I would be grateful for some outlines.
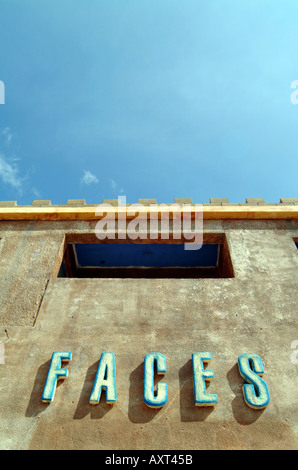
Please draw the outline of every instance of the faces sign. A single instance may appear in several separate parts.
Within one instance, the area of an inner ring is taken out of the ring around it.
[[[262,360],[256,353],[244,353],[238,359],[238,367],[240,375],[244,380],[243,391],[245,403],[252,409],[263,409],[269,404],[270,398],[268,387],[262,378],[264,371]],[[165,355],[157,352],[153,352],[146,355],[144,359],[144,378],[143,399],[145,404],[151,408],[162,408],[167,402],[167,384],[163,382],[158,383],[154,392],[154,370],[156,366],[157,374],[165,375],[167,371]],[[89,399],[90,405],[97,405],[100,400],[102,390],[105,390],[106,403],[113,404],[117,402],[115,354],[111,352],[102,352],[93,386]],[[204,364],[208,364],[212,358],[211,352],[197,352],[192,354],[192,362],[194,393],[194,406],[215,406],[218,402],[218,395],[206,393],[206,381],[214,380],[214,370],[205,369]],[[61,367],[62,362],[69,362],[72,358],[72,352],[55,351],[53,353],[41,399],[45,403],[51,403],[54,399],[57,381],[68,377],[68,370]]]

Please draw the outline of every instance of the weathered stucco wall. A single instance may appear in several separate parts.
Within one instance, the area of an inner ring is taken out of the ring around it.
[[[56,278],[63,247],[64,236],[68,233],[93,233],[95,222],[0,222],[0,339],[5,345],[5,363],[0,365],[0,448],[8,449],[297,449],[298,428],[297,365],[291,362],[291,343],[298,339],[297,322],[298,253],[292,237],[298,237],[298,222],[293,220],[279,221],[210,221],[205,223],[205,232],[226,234],[235,274],[233,279],[78,279]],[[237,358],[245,352],[257,353],[262,358],[265,369],[264,379],[269,387],[271,401],[266,409],[258,411],[250,409],[244,402],[242,391],[243,381],[238,372]],[[165,354],[167,361],[167,373],[158,379],[168,383],[168,403],[160,410],[149,409],[143,402],[143,361],[146,354],[153,351]],[[102,400],[99,405],[91,406],[88,402],[100,356],[103,351],[115,352],[116,361],[118,402],[109,406]],[[218,405],[213,408],[199,408],[194,406],[191,353],[209,350],[214,358],[209,367],[214,370],[215,378],[206,391],[218,394]],[[74,357],[68,366],[70,376],[58,386],[54,402],[48,406],[40,401],[52,353],[57,350],[71,351]]]

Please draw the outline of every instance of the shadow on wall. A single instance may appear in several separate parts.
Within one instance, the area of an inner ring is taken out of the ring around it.
[[[133,371],[130,375],[129,401],[128,408],[128,416],[130,421],[134,423],[146,423],[150,421],[160,412],[162,408],[156,408],[158,409],[151,408],[146,405],[143,400],[144,368],[144,361],[135,369]],[[162,375],[158,376],[155,373],[155,386],[163,377]]]
[[[107,404],[105,401],[105,391],[103,390],[101,394],[100,401],[97,405],[90,405],[89,400],[96,374],[99,364],[99,360],[89,367],[86,374],[84,383],[79,400],[76,410],[74,414],[73,419],[82,419],[89,414],[91,419],[100,419],[104,417],[106,413],[107,413],[113,408],[113,404]]]
[[[33,387],[30,397],[29,403],[25,413],[25,417],[35,417],[47,409],[48,404],[41,402],[41,398],[47,375],[49,368],[51,360],[49,360],[43,364],[38,368]],[[59,386],[59,381],[58,384]]]
[[[239,373],[237,362],[229,371],[227,374],[227,378],[231,389],[235,396],[231,404],[234,417],[237,422],[242,425],[249,425],[255,422],[261,416],[265,409],[256,410],[251,408],[247,406],[244,400],[242,388],[243,386],[243,380]]]
[[[189,360],[185,365],[181,367],[179,371],[180,393],[180,416],[182,422],[188,422],[203,421],[207,419],[214,409],[214,406],[200,407],[194,405],[194,390],[193,379],[192,364],[192,360]],[[206,390],[209,386],[208,382],[206,384]]]

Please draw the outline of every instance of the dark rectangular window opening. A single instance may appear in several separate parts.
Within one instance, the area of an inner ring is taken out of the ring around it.
[[[59,270],[58,277],[78,278],[230,278],[234,277],[234,273],[225,234],[209,234],[204,237],[202,248],[196,250],[186,250],[184,244],[181,240],[144,240],[136,242],[129,240],[108,240],[100,241],[87,235],[74,235],[66,236],[64,251],[64,256]]]

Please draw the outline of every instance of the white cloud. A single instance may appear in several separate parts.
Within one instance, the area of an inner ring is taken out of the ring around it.
[[[82,178],[81,177],[81,182],[84,184],[89,185],[95,183],[93,184],[97,184],[99,181],[97,177],[89,171],[84,170],[84,174]]]
[[[111,179],[110,180],[111,186],[113,190],[115,190],[117,186],[115,180]]]
[[[114,179],[110,179],[110,181],[111,187],[113,191],[118,192],[118,194],[122,194],[124,193],[124,189],[123,188],[119,188],[119,186]]]
[[[22,186],[25,179],[21,177],[19,173],[19,169],[17,165],[9,162],[2,153],[1,155],[0,153],[0,177],[5,184],[9,184],[10,185],[21,193],[22,193]]]
[[[21,196],[25,193],[33,193],[35,197],[41,197],[39,191],[32,185],[31,178],[33,169],[29,168],[24,176],[18,162],[22,159],[13,153],[13,142],[14,134],[9,126],[0,129],[0,182],[8,185]],[[7,156],[8,152],[10,153],[9,157]]]
[[[40,199],[41,197],[41,195],[39,191],[34,187],[32,188],[32,192],[37,199]]]
[[[6,145],[9,145],[11,142],[13,135],[9,127],[7,127],[3,129],[2,134],[5,138],[6,142],[5,141]]]

